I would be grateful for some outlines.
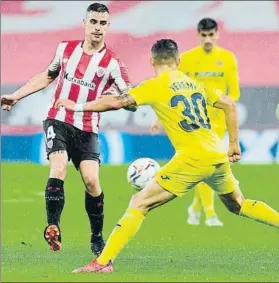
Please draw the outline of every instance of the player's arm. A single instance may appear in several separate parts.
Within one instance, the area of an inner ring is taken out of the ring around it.
[[[12,94],[8,95],[2,95],[1,98],[1,105],[3,110],[5,110],[10,111],[13,105],[14,105],[20,100],[28,96],[46,88],[47,86],[55,80],[59,73],[60,69],[60,61],[59,59],[60,55],[59,51],[59,46],[58,46],[55,57],[54,58],[52,62],[46,71],[40,73],[35,76],[29,81],[24,85]]]
[[[229,149],[228,154],[230,162],[235,162],[239,161],[241,156],[241,152],[239,144],[238,123],[238,119],[236,105],[232,98],[226,96],[222,96],[219,92],[212,89],[207,89],[206,94],[207,92],[207,104],[216,108],[224,110],[226,124],[229,135]]]
[[[135,107],[137,106],[136,102],[133,97],[129,94],[125,93],[119,96],[117,94],[116,96],[112,95],[106,96],[101,99],[100,99],[82,104],[77,104],[73,101],[72,100],[64,99],[59,100],[55,103],[55,107],[57,108],[64,107],[68,110],[78,112],[104,112],[114,110],[116,110],[127,107]]]
[[[237,59],[232,53],[231,61],[227,76],[228,76],[228,96],[232,98],[234,101],[238,101],[238,100],[240,97],[239,77],[238,72]]]
[[[238,133],[238,121],[236,105],[234,101],[230,98],[226,96],[222,96],[218,101],[214,103],[213,107],[220,109],[222,109],[225,113],[226,122],[229,134],[229,139],[230,143],[237,143],[239,142]]]
[[[77,104],[73,101],[68,99],[61,99],[56,101],[55,106],[57,108],[64,107],[68,110],[78,112],[103,112],[113,110],[117,110],[126,107],[136,107],[140,105],[144,105],[151,104],[154,98],[153,94],[155,89],[153,89],[154,85],[152,79],[141,84],[134,88],[130,89],[121,95],[111,95],[105,96],[101,99],[100,99],[82,104]]]
[[[213,104],[213,107],[224,110],[225,115],[226,125],[228,130],[229,138],[229,150],[228,155],[231,162],[235,162],[239,161],[241,156],[241,152],[239,144],[238,124],[238,120],[237,111],[236,105],[232,98],[230,98],[226,96],[222,96],[220,99]]]
[[[117,63],[113,70],[112,69],[111,75],[114,81],[114,83],[120,95],[127,93],[127,91],[131,88],[131,84],[130,79],[128,74],[128,70],[124,63],[119,59],[117,59]],[[126,110],[134,112],[138,109],[137,108],[136,106],[125,106],[127,107],[122,107]]]

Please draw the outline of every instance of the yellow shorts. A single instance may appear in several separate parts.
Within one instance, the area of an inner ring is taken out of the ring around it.
[[[232,173],[229,162],[224,163],[216,165],[198,165],[192,164],[185,162],[183,157],[179,154],[176,154],[168,163],[159,170],[156,176],[156,181],[165,189],[173,194],[177,196],[182,196],[188,191],[196,185],[201,182],[205,182],[215,191],[220,195],[230,193],[234,191],[238,188],[239,182],[235,178]]]

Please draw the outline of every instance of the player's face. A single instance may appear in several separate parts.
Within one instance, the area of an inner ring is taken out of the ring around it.
[[[108,28],[110,24],[109,21],[109,14],[107,13],[92,12],[88,13],[86,18],[84,21],[85,33],[85,37],[89,40],[96,43],[100,42],[105,39],[104,38],[106,34]]]
[[[216,43],[218,39],[218,32],[214,29],[207,31],[203,31],[203,30],[198,33],[200,34],[198,34],[201,45],[206,52],[210,52]]]

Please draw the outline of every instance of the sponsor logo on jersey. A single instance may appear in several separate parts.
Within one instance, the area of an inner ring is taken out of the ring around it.
[[[65,72],[64,75],[64,79],[65,79],[75,84],[76,84],[87,87],[93,90],[97,87],[96,86],[93,82],[87,82],[81,79],[78,79],[74,77],[70,77],[68,73]]]
[[[215,62],[216,66],[220,67],[223,66],[223,61],[219,60],[218,60]]]
[[[195,77],[224,77],[224,72],[195,72]]]

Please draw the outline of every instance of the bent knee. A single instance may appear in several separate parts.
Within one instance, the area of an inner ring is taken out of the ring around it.
[[[51,166],[50,173],[50,178],[56,178],[62,180],[64,180],[66,176],[67,170],[67,165],[62,162],[60,163],[56,163],[55,165]]]
[[[145,216],[151,208],[152,207],[148,204],[147,200],[144,199],[141,194],[137,193],[136,194],[132,196],[129,207],[135,209],[141,211]]]
[[[244,198],[242,197],[240,198],[238,198],[230,201],[227,205],[228,210],[233,213],[239,215],[241,210],[242,205],[244,201]]]

